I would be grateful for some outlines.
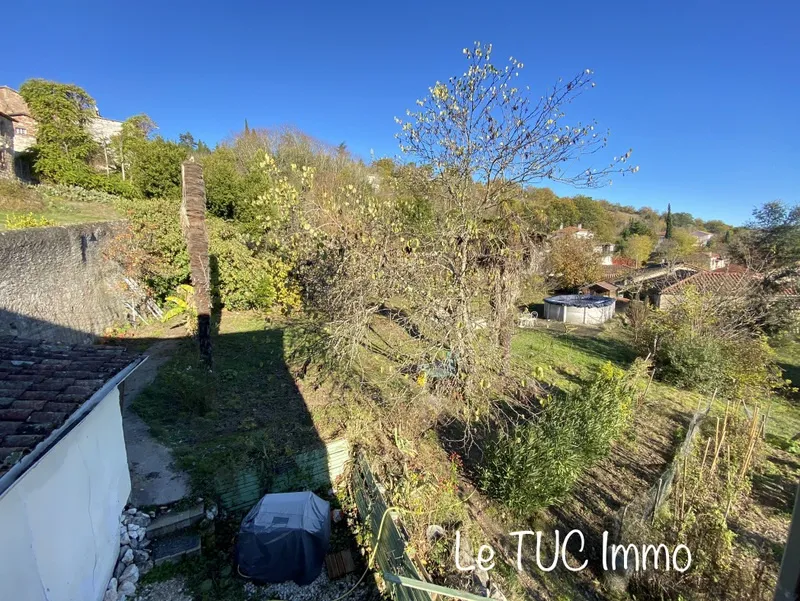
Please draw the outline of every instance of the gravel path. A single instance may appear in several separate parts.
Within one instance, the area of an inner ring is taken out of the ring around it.
[[[329,580],[325,568],[316,580],[307,586],[300,586],[290,581],[285,583],[260,586],[248,583],[244,586],[248,599],[255,601],[269,601],[273,600],[290,601],[331,601],[351,589],[362,574],[351,574],[334,581]],[[362,582],[356,590],[347,597],[347,601],[365,601],[370,598],[375,589],[369,584]]]
[[[136,597],[134,601],[193,601],[191,596],[184,590],[185,587],[183,579],[179,578],[172,579],[143,586]]]

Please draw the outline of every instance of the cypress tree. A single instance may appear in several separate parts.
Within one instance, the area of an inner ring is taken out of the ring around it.
[[[671,210],[671,206],[669,203],[667,212],[666,219],[665,239],[668,239],[672,238],[673,232],[673,227]]]

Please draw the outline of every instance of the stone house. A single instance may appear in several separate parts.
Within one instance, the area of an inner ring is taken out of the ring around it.
[[[15,174],[14,163],[14,152],[13,148],[14,140],[14,124],[12,118],[4,113],[0,112],[0,178],[13,178]]]
[[[14,137],[13,150],[17,164],[16,168],[17,176],[23,178],[26,173],[30,171],[23,163],[25,152],[35,145],[38,131],[38,123],[32,115],[26,102],[19,92],[8,86],[2,85],[0,89],[0,112],[5,114],[12,119],[14,128]],[[100,115],[99,110],[95,106],[96,116],[89,121],[86,129],[94,140],[100,145],[104,156],[95,166],[108,169],[113,158],[109,152],[111,138],[120,132],[123,122],[105,118]]]
[[[7,86],[0,86],[0,112],[4,113],[10,117],[13,121],[14,127],[14,151],[16,155],[27,150],[35,144],[38,125],[36,121],[32,116],[26,102],[16,90]]]
[[[0,599],[23,601],[101,601],[117,564],[121,536],[119,521],[131,490],[120,406],[121,385],[143,360],[119,347],[54,345],[32,340],[0,337],[0,533]]]

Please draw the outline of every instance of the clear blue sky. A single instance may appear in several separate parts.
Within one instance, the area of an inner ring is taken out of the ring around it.
[[[77,83],[95,97],[104,116],[121,119],[140,112],[149,114],[168,138],[188,130],[211,145],[240,129],[246,117],[252,127],[291,124],[329,143],[345,142],[350,150],[364,158],[397,155],[394,116],[403,114],[436,81],[464,71],[461,49],[476,40],[493,43],[498,61],[512,55],[525,63],[524,81],[535,91],[587,67],[596,71],[597,87],[578,102],[569,116],[594,117],[612,130],[611,150],[622,153],[632,146],[639,174],[615,181],[612,187],[588,192],[592,196],[632,205],[691,212],[705,219],[718,218],[737,224],[746,220],[753,206],[776,198],[800,203],[800,150],[795,139],[800,129],[800,4],[797,0],[705,2],[525,2],[514,8],[505,3],[437,2],[261,2],[214,1],[64,2],[26,2],[27,18],[3,28],[5,53],[0,82],[17,87],[30,76]]]

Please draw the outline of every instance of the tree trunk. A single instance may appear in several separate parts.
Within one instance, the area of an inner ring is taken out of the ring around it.
[[[201,356],[210,370],[212,364],[211,341],[210,337],[211,327],[211,302],[209,254],[209,246],[205,223],[206,199],[202,167],[191,159],[182,163],[182,190],[181,223],[188,250],[192,284],[194,288],[194,301],[197,307],[198,319],[197,335]]]

